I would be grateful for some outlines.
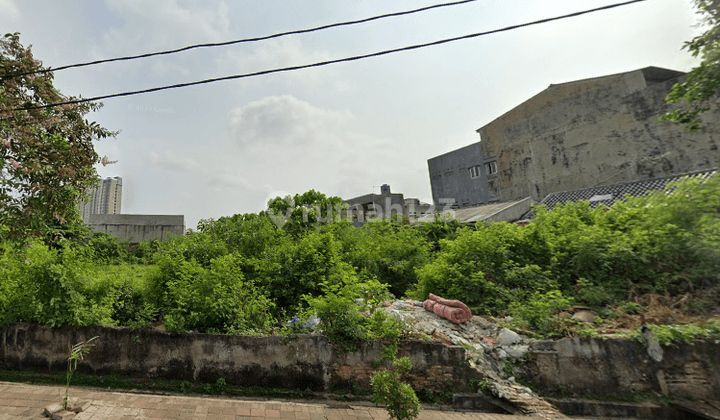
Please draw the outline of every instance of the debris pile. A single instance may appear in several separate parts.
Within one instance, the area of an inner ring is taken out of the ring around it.
[[[408,323],[418,332],[425,334],[435,340],[450,345],[458,345],[466,348],[469,366],[478,371],[488,382],[488,386],[482,387],[485,393],[497,398],[501,407],[516,414],[531,415],[542,418],[564,418],[559,411],[528,388],[517,383],[514,377],[508,375],[503,369],[506,361],[523,358],[529,351],[529,338],[479,316],[471,316],[467,322],[455,323],[422,308],[423,302],[407,301],[397,301],[387,304],[386,312]]]

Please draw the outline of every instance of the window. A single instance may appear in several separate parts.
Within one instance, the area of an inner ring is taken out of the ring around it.
[[[481,166],[479,165],[477,165],[470,168],[470,177],[473,179],[479,177],[480,175]]]
[[[485,163],[485,170],[487,175],[491,175],[497,173],[497,168],[496,161],[492,161],[492,162]]]

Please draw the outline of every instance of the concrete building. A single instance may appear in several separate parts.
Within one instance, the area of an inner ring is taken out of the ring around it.
[[[122,177],[112,177],[100,181],[97,187],[90,191],[90,197],[86,200],[81,202],[79,206],[83,220],[88,223],[90,215],[95,214],[121,214],[122,186]]]
[[[479,205],[499,201],[498,197],[490,193],[488,189],[488,175],[496,173],[496,165],[495,160],[487,160],[483,158],[482,150],[479,143],[475,143],[457,150],[452,151],[428,160],[431,188],[434,204],[438,206],[451,206],[455,208]]]
[[[405,209],[405,202],[403,194],[399,193],[392,194],[389,184],[383,184],[380,188],[380,194],[368,194],[343,201],[348,207],[344,216],[352,223],[359,226],[363,224],[370,219],[375,218],[387,218],[401,216],[406,216]]]
[[[634,71],[553,85],[486,125],[478,129],[480,153],[474,152],[472,163],[468,157],[463,167],[485,163],[487,180],[487,197],[495,196],[504,201],[518,200],[530,196],[537,202],[550,193],[611,185],[720,167],[720,111],[716,105],[703,116],[704,128],[698,132],[692,133],[671,122],[659,121],[659,117],[671,109],[664,99],[674,84],[681,80],[685,73],[654,67]],[[431,168],[431,182],[445,171],[453,171],[449,164],[439,172]],[[468,154],[464,148],[442,156]],[[438,194],[446,193],[440,188]]]
[[[373,219],[392,218],[407,218],[412,221],[416,219],[435,212],[435,206],[431,204],[422,202],[418,199],[414,198],[405,199],[403,193],[392,193],[389,184],[383,184],[380,188],[380,194],[369,194],[349,199],[343,201],[348,207],[341,216],[346,219],[355,226],[362,226],[364,223]]]
[[[122,241],[137,243],[144,241],[150,241],[154,240],[163,241],[169,238],[169,234],[180,236],[184,235],[185,230],[184,215],[139,215],[117,214],[91,214],[86,221],[92,232],[103,232],[117,237]]]

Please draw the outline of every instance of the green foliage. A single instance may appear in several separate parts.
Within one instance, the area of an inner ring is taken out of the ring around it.
[[[659,343],[663,346],[676,346],[680,344],[692,344],[696,341],[702,341],[716,343],[720,343],[720,319],[716,318],[707,321],[702,325],[649,325],[650,330],[657,338]],[[640,331],[634,331],[626,335],[630,338],[641,342],[646,345],[648,344]]]
[[[294,236],[301,236],[307,232],[319,229],[321,225],[338,221],[345,206],[340,197],[328,197],[321,193],[314,190],[293,196],[279,197],[269,200],[267,209],[265,213],[276,226]]]
[[[19,111],[15,108],[39,107],[75,99],[64,96],[53,87],[53,72],[0,78],[0,218],[6,228],[0,231],[4,238],[23,240],[29,236],[42,237],[49,243],[57,242],[66,235],[82,230],[82,222],[76,203],[89,189],[96,187],[97,175],[93,165],[99,161],[92,142],[99,139],[117,135],[94,123],[84,119],[85,115],[101,108],[100,104],[86,103]],[[21,45],[18,32],[0,37],[0,76],[44,70],[42,63],[34,58],[30,49]]]
[[[157,258],[158,273],[150,281],[151,295],[156,299],[154,303],[163,314],[163,320],[167,329],[171,331],[179,331],[194,330],[203,332],[240,334],[268,330],[273,319],[269,312],[274,304],[262,294],[252,281],[245,278],[241,270],[243,258],[237,254],[227,255],[213,259],[206,268],[192,258],[190,262],[170,253],[160,253]]]
[[[393,361],[392,368],[376,372],[371,379],[371,383],[373,390],[373,401],[376,403],[383,403],[386,405],[390,418],[397,420],[407,420],[416,418],[420,414],[421,408],[419,401],[414,391],[408,384],[401,382],[402,375],[410,371],[412,367],[410,360],[407,356],[398,360]]]
[[[82,259],[74,249],[67,247],[51,250],[40,241],[33,241],[26,247],[18,245],[2,256],[2,271],[0,271],[0,282],[7,292],[2,302],[4,307],[0,308],[0,323],[5,324],[22,321],[46,324],[52,326],[74,325],[72,326],[111,324],[111,309],[103,297],[96,299],[91,292],[96,284],[89,284],[85,280],[91,271],[91,265]]]
[[[720,92],[720,5],[717,0],[694,0],[698,12],[702,17],[703,22],[708,28],[704,33],[685,43],[683,48],[688,50],[694,58],[699,56],[702,60],[699,66],[691,70],[683,81],[674,85],[671,91],[666,98],[667,103],[684,103],[683,107],[677,108],[662,116],[661,119],[674,122],[683,125],[690,131],[696,131],[702,128],[701,115],[710,109],[711,104]]]
[[[492,395],[492,383],[489,378],[486,377],[479,380],[476,385],[477,390],[482,392],[484,394],[488,395]]]
[[[215,391],[219,394],[220,394],[225,391],[227,387],[227,383],[225,379],[223,377],[219,377],[216,381],[214,385]]]
[[[268,248],[261,258],[248,258],[247,263],[247,270],[277,307],[278,311],[295,312],[301,309],[303,303],[302,296],[318,296],[323,293],[322,284],[330,286],[356,282],[358,277],[350,265],[342,261],[340,254],[340,244],[331,236],[312,231],[296,239],[288,235],[279,238],[273,246]]]
[[[435,252],[440,251],[440,244],[441,240],[454,240],[457,236],[459,230],[465,226],[456,219],[452,218],[449,219],[443,218],[441,214],[437,213],[436,212],[434,222],[422,223],[417,227],[418,232],[422,235],[431,246],[432,251]]]
[[[222,217],[217,220],[208,219],[202,220],[198,223],[198,229],[201,233],[210,235],[216,241],[224,244],[229,252],[236,252],[246,256],[260,256],[267,248],[271,246],[283,235],[283,231],[278,229],[265,212],[258,214],[237,214],[230,217]]]
[[[387,296],[387,286],[373,280],[359,282],[351,278],[345,282],[338,284],[321,283],[324,294],[320,296],[305,295],[303,299],[309,304],[307,314],[314,314],[321,320],[320,329],[327,337],[344,351],[349,352],[355,351],[359,342],[371,340],[376,337],[369,325],[379,326],[387,331],[393,331],[382,322],[382,315],[375,315],[371,317],[367,317],[362,314],[373,310],[375,306]]]
[[[89,258],[99,263],[114,264],[125,262],[129,260],[130,255],[128,251],[129,243],[121,243],[117,237],[103,232],[96,232],[89,238],[85,251]]]
[[[324,227],[323,232],[330,234],[341,243],[341,256],[342,260],[352,265],[361,276],[375,279],[390,286],[390,292],[397,297],[401,297],[416,287],[417,280],[416,269],[426,264],[430,258],[428,244],[421,231],[406,224],[382,219],[365,224],[362,228],[356,228],[346,223],[337,223]]]
[[[317,224],[278,228],[268,213],[241,215],[200,222],[199,231],[161,243],[142,243],[132,247],[102,233],[83,240],[61,240],[49,247],[37,240],[25,243],[0,242],[0,323],[35,322],[50,325],[115,325],[143,327],[161,317],[169,330],[256,334],[269,330],[273,319],[316,314],[324,322],[318,327],[342,348],[350,351],[361,340],[383,339],[393,344],[405,328],[375,308],[391,294],[425,299],[429,293],[466,302],[477,315],[512,314],[518,327],[537,329],[542,334],[590,334],[570,321],[558,321],[552,313],[571,303],[589,306],[607,317],[631,293],[675,293],[684,289],[717,285],[720,256],[720,176],[701,181],[688,181],[671,185],[672,194],[661,192],[638,198],[628,198],[610,208],[592,208],[584,202],[559,206],[552,211],[536,207],[536,220],[525,227],[504,223],[466,227],[444,219],[416,227],[382,220],[355,229],[345,221],[324,220]],[[291,213],[303,206],[326,200],[323,195],[312,191],[295,197]]]
[[[553,290],[544,294],[534,293],[527,302],[515,302],[510,305],[510,312],[521,327],[529,328],[540,334],[546,334],[555,330],[558,324],[559,319],[553,314],[560,309],[570,307],[572,300],[563,296],[562,292],[558,290]]]

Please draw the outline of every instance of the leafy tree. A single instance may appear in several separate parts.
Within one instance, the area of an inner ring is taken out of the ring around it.
[[[294,196],[277,197],[269,201],[266,213],[277,226],[294,235],[300,235],[312,229],[317,230],[321,224],[331,223],[340,219],[342,210],[344,205],[340,197],[328,197],[324,194],[313,190],[300,194]]]
[[[698,131],[701,127],[701,120],[700,115],[710,109],[710,104],[720,91],[720,0],[695,0],[695,4],[704,24],[710,26],[708,30],[685,44],[683,48],[687,49],[695,57],[701,57],[702,61],[699,66],[690,71],[684,81],[675,85],[666,98],[668,103],[685,102],[686,106],[672,111],[662,116],[661,119],[684,125],[689,131]]]
[[[30,48],[21,46],[18,32],[0,37],[0,217],[8,227],[7,234],[11,237],[44,236],[53,238],[61,227],[82,225],[76,203],[88,190],[96,185],[98,177],[93,166],[99,159],[92,144],[93,140],[113,136],[117,134],[84,119],[85,114],[100,109],[101,104],[88,103],[37,108],[76,99],[64,96],[52,86],[53,76],[52,72],[26,74],[46,69],[41,62],[34,58]]]
[[[202,233],[210,234],[216,241],[223,242],[230,252],[238,252],[246,256],[260,256],[266,248],[277,241],[285,233],[277,227],[266,213],[251,214],[236,214],[230,217],[222,217],[216,220],[210,219],[202,219],[198,224],[198,230]]]

